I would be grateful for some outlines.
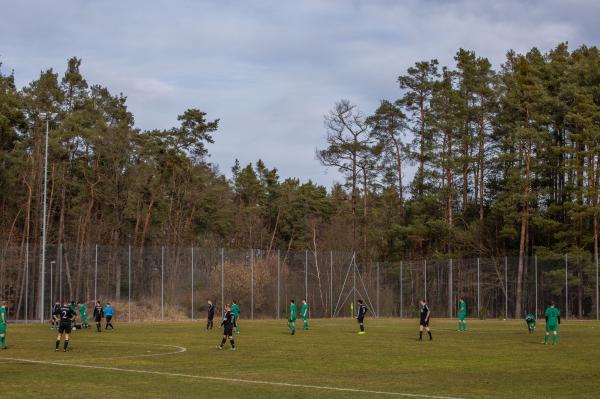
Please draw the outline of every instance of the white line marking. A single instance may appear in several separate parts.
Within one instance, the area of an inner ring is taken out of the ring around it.
[[[383,391],[325,386],[299,384],[242,379],[225,377],[203,376],[187,374],[145,370],[128,369],[115,367],[75,364],[68,364],[56,362],[35,360],[14,358],[4,358],[0,357],[0,359],[21,362],[59,366],[84,368],[133,373],[169,376],[214,381],[240,383],[286,387],[334,391],[341,392],[364,393],[391,396],[432,399],[462,399],[457,397],[441,396]]]

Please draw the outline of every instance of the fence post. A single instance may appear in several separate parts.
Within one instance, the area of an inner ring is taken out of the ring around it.
[[[251,320],[255,319],[254,318],[254,251],[255,250],[251,249]]]
[[[400,261],[400,272],[399,276],[400,284],[400,318],[403,318],[403,263],[404,262]]]
[[[534,274],[535,288],[535,316],[537,320],[538,314],[538,268],[537,255],[534,255],[534,270],[535,276]]]
[[[192,322],[194,319],[194,247],[192,244],[191,251],[191,316]]]
[[[599,272],[598,257],[596,254],[596,260],[595,258],[596,264],[596,319],[599,320],[599,311],[600,305],[599,298],[600,300],[599,283]]]
[[[380,301],[379,303],[380,295],[379,274],[379,263],[378,261],[376,265],[377,267],[377,277],[376,281],[377,289],[377,317],[380,317]]]
[[[95,301],[96,303],[98,299],[97,292],[97,284],[98,264],[98,246],[96,243],[95,248],[95,265],[94,284],[94,295]]]
[[[220,313],[224,314],[224,248],[221,248],[221,304],[222,312]]]
[[[507,272],[508,268],[507,256],[505,256],[505,317],[507,320],[508,316],[508,270]]]
[[[449,261],[448,288],[448,317],[452,319],[453,311],[453,261],[451,258]]]
[[[53,297],[54,296],[53,289],[53,264],[56,262],[52,261],[50,263],[50,279],[49,283],[50,287],[50,294],[51,306],[53,305],[52,301],[54,300]],[[52,308],[50,311],[50,320],[52,317]],[[62,306],[62,297],[60,300]]]
[[[480,317],[481,313],[480,306],[480,259],[478,256],[477,261],[477,317]]]
[[[352,260],[353,274],[353,304],[351,305],[355,306],[356,302],[356,271],[357,267],[356,262],[356,256],[354,251]],[[352,317],[352,313],[350,316]]]
[[[161,320],[164,320],[164,247],[165,246],[161,247]]]
[[[61,301],[63,300],[62,285],[62,258],[63,252],[62,247],[62,243],[60,243],[58,249],[58,257],[59,277],[59,297]],[[72,294],[69,296],[72,297]],[[50,299],[53,300],[53,298]]]
[[[565,254],[565,318],[567,321],[569,316],[568,299],[568,254]]]
[[[305,299],[308,303],[308,252],[309,251],[305,250]]]
[[[28,322],[28,302],[29,286],[28,287],[29,280],[29,243],[27,240],[26,245],[25,266],[26,271],[25,278],[25,320],[27,324]]]
[[[427,301],[427,263],[425,258],[424,263],[424,300]]]
[[[277,255],[277,298],[276,313],[277,311],[276,319],[280,319],[280,251],[278,248]]]
[[[128,322],[131,322],[131,245],[129,245],[128,248]]]
[[[334,252],[330,251],[330,317],[333,318],[333,253]]]

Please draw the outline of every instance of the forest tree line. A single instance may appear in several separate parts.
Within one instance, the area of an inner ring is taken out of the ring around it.
[[[393,261],[402,259],[518,256],[516,314],[519,318],[528,258],[535,254],[552,257],[571,252],[591,261],[598,258],[598,186],[600,182],[600,53],[596,47],[583,46],[571,51],[565,43],[545,53],[535,48],[522,55],[509,50],[499,71],[487,59],[463,48],[454,56],[454,65],[443,66],[436,60],[418,61],[397,77],[398,99],[383,99],[375,110],[364,111],[348,99],[334,103],[324,118],[324,143],[315,153],[322,165],[340,170],[344,180],[330,188],[293,178],[281,179],[276,168],[259,161],[245,166],[236,161],[229,179],[210,160],[206,145],[218,139],[219,120],[195,108],[183,111],[171,129],[139,130],[122,94],[112,94],[105,86],[89,84],[81,73],[81,59],[70,58],[62,75],[49,68],[24,87],[16,87],[14,74],[0,71],[0,238],[4,248],[39,251],[43,211],[44,141],[47,122],[49,127],[48,190],[48,244],[65,244],[81,256],[90,245],[133,246],[139,252],[152,245],[280,249],[283,253],[298,249],[355,251],[360,260]],[[75,262],[67,272],[75,275],[82,265]],[[573,272],[582,279],[584,266]]]

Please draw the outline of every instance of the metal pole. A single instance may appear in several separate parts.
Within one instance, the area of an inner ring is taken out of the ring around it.
[[[46,121],[45,148],[44,171],[43,200],[42,231],[42,247],[40,277],[40,322],[44,323],[44,311],[45,303],[44,305],[45,289],[45,269],[46,247],[47,231],[46,233],[47,225],[47,186],[48,164],[48,147],[49,125],[49,114],[45,113]]]
[[[276,318],[279,319],[280,317],[280,250],[278,250],[277,253],[277,298],[276,311],[277,313]]]
[[[59,297],[61,301],[63,300],[62,287],[62,255],[63,253],[62,244],[59,244],[59,257],[58,261],[59,271]]]
[[[379,300],[380,298],[379,279],[379,263],[378,261],[376,265],[377,269],[377,277],[376,281],[377,287],[377,317],[380,317],[380,304]]]
[[[567,321],[569,316],[568,301],[568,254],[565,254],[565,318]]]
[[[453,261],[454,260],[450,259],[449,264],[449,269],[448,284],[449,282],[448,291],[448,316],[452,319],[453,311]]]
[[[50,299],[52,305],[53,295],[53,264],[56,262],[52,261],[50,263]],[[52,317],[52,314],[50,314],[50,317]],[[62,306],[62,303],[61,304]]]
[[[352,257],[353,267],[353,304],[356,304],[356,269],[357,269],[355,257],[355,253],[353,253],[353,259]]]
[[[29,270],[29,243],[27,240],[26,244],[25,265],[26,272],[25,277],[25,318],[27,324],[28,322],[28,300],[29,294],[28,290]]]
[[[400,273],[399,277],[400,281],[400,318],[403,318],[403,263],[404,262],[400,261]]]
[[[255,319],[254,318],[254,251],[252,248],[251,253],[251,320]]]
[[[304,298],[308,303],[308,252],[309,251],[305,250],[305,298]]]
[[[161,320],[164,320],[164,247],[165,246],[161,247]]]
[[[477,315],[479,318],[480,314],[480,259],[478,256],[477,261]]]
[[[424,263],[424,299],[426,302],[427,298],[427,263],[425,258]]]
[[[98,246],[96,243],[95,248],[95,265],[94,284],[94,292],[95,302],[99,301],[98,300],[97,293],[97,284],[98,264]]]
[[[194,248],[192,244],[191,251],[191,316],[192,322],[194,319]]]
[[[600,300],[599,283],[599,271],[598,256],[596,255],[596,305],[596,317],[598,321],[599,319],[599,313],[600,303],[599,298]]]
[[[128,322],[131,322],[131,245],[129,245],[128,248]]]
[[[534,270],[535,276],[534,274],[535,288],[535,316],[537,320],[538,314],[538,266],[537,255],[534,255]]]
[[[505,318],[508,318],[508,275],[507,271],[508,265],[507,260],[507,256],[505,256]]]
[[[224,248],[221,248],[221,301],[222,315],[224,312]]]
[[[331,250],[330,253],[330,317],[333,318],[333,254]]]

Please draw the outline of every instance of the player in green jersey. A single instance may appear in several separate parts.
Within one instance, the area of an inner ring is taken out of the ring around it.
[[[239,320],[240,308],[236,300],[234,300],[232,305],[230,309],[234,316],[234,323],[235,331],[238,335],[240,333],[239,324]]]
[[[288,327],[291,331],[291,334],[294,335],[295,333],[296,328],[295,323],[297,319],[297,308],[294,300],[292,299],[290,302],[289,312],[288,319]]]
[[[526,322],[528,329],[529,334],[532,334],[534,331],[536,327],[536,317],[532,312],[528,312],[530,313],[527,313],[524,319]]]
[[[81,319],[81,327],[87,329],[89,326],[87,316],[87,309],[85,303],[79,302],[78,305],[79,312]]]
[[[457,316],[458,320],[458,331],[467,331],[467,326],[466,322],[467,310],[466,304],[463,297],[459,297],[458,308]]]
[[[300,309],[300,315],[303,320],[303,330],[308,330],[309,328],[309,322],[308,324],[309,316],[309,307],[307,302],[305,298],[302,301],[301,311]]]
[[[560,323],[560,312],[555,306],[554,302],[551,302],[549,307],[545,310],[546,326],[546,330],[544,340],[544,344],[547,345],[550,332],[553,332],[553,344],[556,345],[558,341],[558,326]]]
[[[3,302],[0,302],[0,339],[1,347],[3,350],[7,349],[6,344],[6,338],[7,316],[7,304],[5,301],[1,301]]]

